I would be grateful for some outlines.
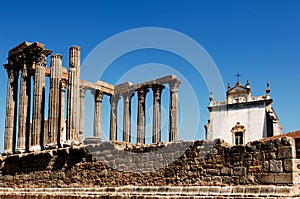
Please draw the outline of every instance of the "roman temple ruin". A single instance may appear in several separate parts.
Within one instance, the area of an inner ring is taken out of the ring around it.
[[[86,140],[90,142],[101,141],[102,133],[102,105],[103,95],[108,95],[110,98],[110,113],[104,113],[110,116],[110,141],[117,141],[117,110],[119,101],[123,100],[124,104],[123,123],[123,141],[127,142],[131,141],[131,99],[135,93],[138,97],[137,139],[137,143],[145,143],[145,98],[150,88],[153,92],[153,127],[152,142],[156,143],[161,141],[161,95],[166,85],[170,89],[169,129],[169,141],[176,141],[178,137],[178,89],[181,82],[173,75],[166,76],[153,80],[137,84],[127,82],[116,86],[99,80],[93,83],[80,79],[80,47],[76,46],[71,47],[69,53],[69,70],[62,66],[62,56],[59,54],[52,54],[52,51],[45,48],[44,44],[36,42],[34,43],[25,42],[10,50],[8,56],[8,63],[4,65],[8,75],[4,149],[3,155],[42,150],[46,148],[56,148],[73,145],[79,145],[83,144],[84,138],[84,104],[85,94],[87,90],[91,90],[94,96],[94,130],[92,138]],[[46,106],[45,99],[45,87],[49,86],[49,102]],[[46,58],[51,55],[50,68],[46,64]],[[46,78],[50,78],[50,86],[46,84]],[[48,119],[45,118],[45,111],[48,111]],[[65,118],[65,108],[67,113]]]

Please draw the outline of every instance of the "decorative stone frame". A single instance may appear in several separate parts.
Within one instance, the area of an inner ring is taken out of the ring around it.
[[[242,136],[243,146],[245,143],[245,134],[246,130],[243,125],[241,125],[238,121],[237,124],[231,129],[232,135],[232,141],[233,145],[237,145],[235,143],[235,137],[236,133],[242,133],[243,137]]]

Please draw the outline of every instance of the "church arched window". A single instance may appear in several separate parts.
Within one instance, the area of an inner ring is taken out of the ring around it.
[[[236,132],[235,135],[235,139],[234,137],[235,141],[235,145],[240,145],[244,144],[243,141],[243,132]]]
[[[232,133],[232,144],[239,145],[243,145],[245,142],[245,132],[246,130],[238,121],[237,124],[233,127],[231,131]]]

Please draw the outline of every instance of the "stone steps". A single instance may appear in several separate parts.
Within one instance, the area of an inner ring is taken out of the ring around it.
[[[300,196],[299,186],[263,186],[260,185],[256,186],[223,186],[225,187],[217,186],[194,186],[182,187],[178,186],[170,187],[140,187],[132,186],[116,187],[94,188],[21,188],[17,189],[11,188],[0,188],[0,198],[3,199],[9,198],[22,199],[30,199],[34,198],[45,199],[65,199],[104,198],[175,198],[217,198],[221,199],[240,198],[263,198],[267,199],[276,198],[299,198]]]

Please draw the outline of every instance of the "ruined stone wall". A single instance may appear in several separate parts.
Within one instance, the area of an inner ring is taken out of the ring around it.
[[[98,145],[89,145],[85,147],[72,147],[25,154],[19,154],[0,158],[0,187],[23,188],[45,188],[112,187],[131,185],[138,186],[166,186],[227,185],[255,185],[260,184],[269,185],[291,185],[297,183],[294,176],[298,175],[297,166],[299,161],[295,159],[294,139],[285,137],[262,142],[256,141],[245,146],[231,146],[218,139],[214,142],[200,141],[150,144],[146,145],[115,142],[116,143],[105,142]],[[161,164],[167,166],[160,168]],[[176,160],[169,164],[172,159]]]

